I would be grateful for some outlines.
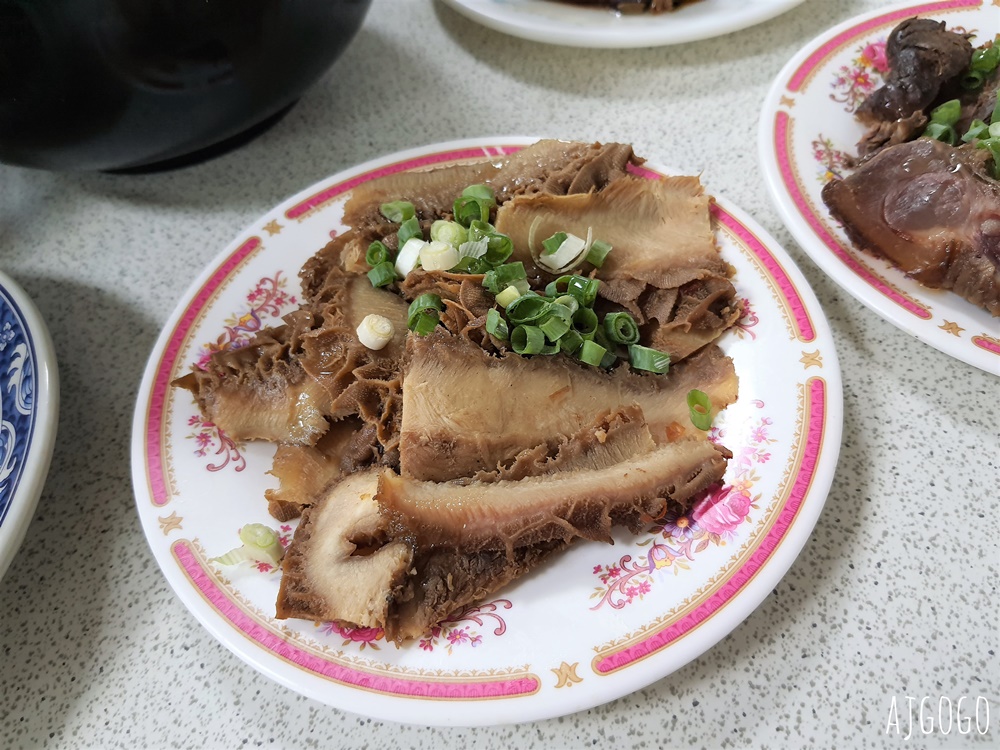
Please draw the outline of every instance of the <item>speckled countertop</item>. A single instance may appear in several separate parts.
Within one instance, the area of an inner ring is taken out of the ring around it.
[[[62,378],[62,408],[52,468],[24,544],[0,585],[0,747],[27,747],[525,747],[882,747],[906,741],[885,731],[894,695],[902,713],[906,697],[985,697],[992,711],[989,734],[915,736],[913,746],[1000,745],[1000,651],[997,506],[1000,380],[921,344],[864,308],[823,275],[791,239],[765,193],[755,149],[757,111],[773,76],[802,44],[835,23],[881,4],[873,0],[810,0],[771,22],[711,41],[648,50],[600,51],[543,46],[493,33],[436,2],[376,0],[364,26],[345,55],[279,124],[249,145],[200,166],[149,176],[69,175],[0,167],[0,265],[32,295],[52,331]],[[814,534],[784,579],[747,620],[701,658],[633,695],[561,719],[485,729],[441,729],[380,723],[302,697],[257,673],[214,640],[174,596],[148,549],[135,511],[129,465],[130,423],[142,371],[159,330],[196,273],[248,223],[292,193],[334,172],[391,151],[453,138],[513,133],[632,142],[639,154],[702,175],[709,189],[748,211],[787,248],[813,286],[833,328],[844,373],[844,441],[834,484]],[[405,100],[405,116],[387,114]]]

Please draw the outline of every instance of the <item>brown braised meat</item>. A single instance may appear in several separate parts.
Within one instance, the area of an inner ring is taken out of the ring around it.
[[[989,176],[990,152],[968,146],[957,149],[935,140],[924,138],[884,149],[845,179],[828,182],[821,195],[831,212],[857,246],[887,260],[927,287],[949,289],[995,316],[1000,316],[1000,184]]]
[[[900,23],[890,34],[885,47],[889,71],[885,78],[885,84],[870,95],[857,111],[858,118],[870,125],[905,118],[924,110],[934,102],[942,88],[967,68],[972,54],[972,46],[965,35],[946,30],[946,23],[920,18],[912,18]]]

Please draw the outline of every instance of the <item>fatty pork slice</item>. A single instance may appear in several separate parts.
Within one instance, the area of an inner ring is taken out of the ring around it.
[[[989,151],[969,147],[955,148],[935,140],[925,138],[884,149],[845,179],[828,182],[822,192],[823,200],[857,246],[885,259],[926,287],[949,289],[995,316],[1000,316],[1000,184],[988,175]]]
[[[306,306],[285,316],[283,326],[263,329],[244,347],[215,352],[204,370],[198,369],[174,381],[174,385],[191,390],[204,416],[236,441],[259,439],[290,444],[314,444],[327,429],[330,419],[358,412],[360,402],[370,395],[351,388],[365,379],[365,372],[375,370],[384,382],[391,382],[391,372],[398,371],[406,334],[406,302],[390,292],[372,287],[366,277],[341,274],[331,283],[329,301],[320,306]],[[357,340],[356,329],[365,316],[372,313],[384,315],[393,322],[397,333],[383,350],[370,351]]]
[[[354,188],[345,206],[343,221],[351,230],[337,237],[307,261],[300,273],[305,300],[322,299],[327,275],[334,269],[360,272],[368,269],[362,263],[370,241],[382,239],[395,250],[397,224],[388,221],[380,212],[381,203],[402,200],[413,202],[417,216],[426,228],[433,220],[451,216],[454,200],[471,184],[486,184],[493,187],[500,205],[517,195],[538,193],[565,194],[598,191],[627,174],[627,165],[643,163],[628,144],[606,144],[551,140],[542,140],[512,154],[430,169],[390,174],[362,184]]]
[[[703,434],[691,425],[686,398],[691,389],[700,389],[710,396],[713,415],[737,399],[737,379],[731,360],[716,347],[711,345],[663,375],[639,375],[624,365],[610,372],[582,365],[560,355],[525,358],[515,354],[493,357],[471,342],[440,329],[425,337],[409,337],[403,378],[400,447],[400,474],[416,480],[444,481],[492,471],[514,458],[521,450],[576,433],[606,411],[638,404],[656,444],[693,434],[704,440]]]
[[[735,290],[728,278],[731,270],[722,259],[715,242],[710,213],[711,200],[696,176],[676,176],[653,180],[629,176],[611,184],[601,192],[567,196],[541,195],[518,197],[498,209],[497,230],[510,236],[516,250],[512,260],[520,260],[534,273],[547,278],[555,276],[533,260],[531,244],[537,253],[543,240],[561,231],[585,238],[588,234],[612,244],[613,249],[596,275],[601,281],[598,293],[603,298],[629,311],[644,328],[644,344],[669,352],[675,362],[719,337],[740,316]]]

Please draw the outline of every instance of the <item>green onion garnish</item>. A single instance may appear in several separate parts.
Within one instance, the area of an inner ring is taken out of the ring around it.
[[[542,242],[543,248],[542,255],[551,255],[556,253],[568,236],[566,232],[558,232]]]
[[[546,285],[545,290],[546,295],[550,297],[556,297],[566,293],[569,281],[572,277],[569,275],[564,275],[551,282]]]
[[[536,354],[542,352],[545,345],[545,337],[543,332],[537,326],[529,325],[519,325],[510,333],[510,339],[511,345],[514,351],[519,354]]]
[[[972,55],[969,66],[969,70],[980,72],[987,74],[992,73],[1000,64],[1000,45],[995,43],[990,47],[975,50]]]
[[[670,362],[670,358],[669,354],[652,348],[642,346],[635,344],[629,345],[629,360],[633,369],[641,370],[651,372],[657,374],[664,374],[669,370]]]
[[[968,143],[974,140],[989,137],[990,126],[986,123],[978,119],[974,119],[970,125],[968,130],[962,137],[962,141]]]
[[[1000,138],[1000,122],[995,122],[990,125],[988,129],[989,138]]]
[[[488,221],[478,220],[473,220],[470,224],[468,230],[468,237],[470,241],[477,241],[486,238],[495,231],[494,227]]]
[[[567,293],[577,298],[581,306],[588,307],[592,305],[596,298],[600,282],[596,279],[592,279],[581,276],[575,275],[570,277],[567,283]]]
[[[607,351],[604,347],[592,341],[584,340],[577,353],[578,358],[585,363],[594,366],[599,366]]]
[[[584,342],[583,338],[576,330],[570,329],[559,339],[561,350],[569,354],[573,354],[581,347]]]
[[[956,145],[958,139],[956,131],[952,125],[936,122],[932,122],[927,125],[922,135],[952,145]]]
[[[381,242],[377,240],[372,242],[366,252],[366,261],[370,267],[374,267],[392,259],[390,252],[386,246]]]
[[[411,216],[403,221],[397,233],[398,239],[398,245],[401,249],[408,240],[414,238],[423,239],[423,234],[418,220],[415,216]]]
[[[491,232],[486,238],[488,245],[487,251],[483,257],[486,261],[492,265],[498,265],[503,263],[513,254],[513,247],[512,240],[507,235],[497,232]]]
[[[594,240],[590,248],[587,253],[585,260],[598,268],[602,266],[607,256],[613,247],[610,244],[601,240]]]
[[[604,330],[611,342],[618,344],[635,344],[639,339],[639,332],[638,327],[633,317],[628,312],[614,312],[606,315],[604,319]]]
[[[469,227],[473,221],[478,220],[488,223],[491,204],[487,202],[472,196],[467,196],[463,195],[456,199],[453,205],[453,212],[455,221],[465,227]]]
[[[558,315],[550,314],[538,325],[550,342],[556,342],[571,329],[568,321]]]
[[[506,310],[506,314],[509,321],[514,324],[524,324],[540,320],[549,311],[550,303],[544,298],[533,293],[529,293],[520,296],[512,302]]]
[[[367,275],[373,287],[383,287],[392,283],[396,278],[395,268],[391,261],[384,261],[373,266]]]
[[[503,340],[508,340],[508,328],[506,323],[500,314],[495,308],[491,308],[487,313],[485,326],[488,333],[498,339]]]
[[[993,174],[994,178],[1000,178],[1000,138],[989,138],[978,141],[977,148],[984,148],[990,150],[993,160]]]
[[[431,224],[430,234],[431,240],[446,242],[461,251],[461,247],[469,238],[469,233],[467,229],[456,222],[443,220],[436,220]]]
[[[520,290],[516,287],[512,285],[508,285],[504,290],[497,294],[495,298],[497,303],[498,304],[505,308],[522,296]]]
[[[467,197],[471,197],[484,202],[492,206],[496,205],[495,191],[490,186],[483,184],[475,184],[467,187],[462,191],[462,196]]]
[[[993,110],[991,114],[990,122],[991,124],[995,123],[1000,122],[1000,92],[998,92],[997,99]]]
[[[574,329],[585,339],[593,339],[599,323],[597,314],[590,307],[581,307],[574,313],[572,321]]]
[[[712,421],[711,411],[711,403],[707,394],[702,391],[693,388],[687,395],[687,404],[689,408],[690,416],[692,424],[699,430],[706,431],[710,429]]]
[[[940,105],[932,110],[930,114],[930,122],[953,126],[960,118],[961,114],[961,105],[958,99],[952,99]]]
[[[565,294],[555,297],[554,304],[562,305],[568,309],[571,315],[575,313],[580,307],[579,301],[575,297]]]
[[[407,201],[395,201],[386,203],[380,205],[380,211],[385,218],[394,223],[400,223],[415,216],[415,209],[413,204]]]
[[[426,293],[418,296],[410,305],[408,309],[408,329],[419,335],[426,335],[433,331],[439,321],[439,311],[443,310],[444,306],[440,296],[430,293]]]
[[[965,72],[960,80],[961,87],[966,90],[974,90],[978,89],[982,86],[986,76],[984,72],[976,70],[969,70]]]
[[[480,258],[468,256],[460,257],[459,261],[451,270],[452,272],[474,274],[484,274],[491,269],[488,264]]]

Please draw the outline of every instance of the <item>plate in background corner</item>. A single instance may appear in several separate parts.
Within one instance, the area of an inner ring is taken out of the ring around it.
[[[463,15],[492,29],[532,41],[567,46],[595,48],[629,48],[662,46],[709,39],[743,29],[771,19],[804,2],[804,0],[700,0],[683,5],[675,10],[658,14],[642,13],[624,14],[607,7],[584,7],[560,0],[443,0],[450,6]]]
[[[57,365],[53,346],[46,326],[30,297],[8,276],[0,271],[0,578],[4,575],[22,542],[33,515],[47,475],[56,436],[59,399]]]
[[[888,322],[947,355],[1000,376],[1000,320],[949,291],[931,289],[916,282],[885,261],[857,250],[826,208],[820,193],[827,180],[839,177],[865,129],[853,115],[861,100],[879,85],[885,67],[885,42],[890,31],[904,19],[917,15],[978,32],[974,45],[1000,30],[1000,8],[990,0],[941,0],[921,3],[910,2],[863,14],[837,25],[805,45],[779,73],[763,103],[760,120],[758,152],[768,190],[782,220],[801,247],[823,271],[851,295]]]

